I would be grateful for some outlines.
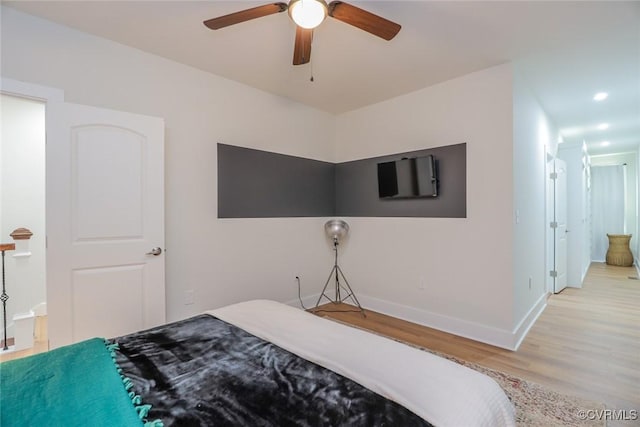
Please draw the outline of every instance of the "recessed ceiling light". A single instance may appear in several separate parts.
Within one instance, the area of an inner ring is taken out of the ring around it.
[[[607,123],[604,123],[600,124],[596,127],[600,130],[604,130],[608,129],[610,125]]]
[[[606,92],[599,92],[594,95],[593,100],[597,101],[601,101],[605,100],[608,96],[608,93]]]
[[[609,146],[610,144],[610,142],[608,141],[602,141],[600,145],[603,146]]]
[[[580,135],[584,133],[585,129],[581,127],[574,127],[572,128],[564,128],[560,130],[561,135],[564,137],[569,137],[576,136]]]

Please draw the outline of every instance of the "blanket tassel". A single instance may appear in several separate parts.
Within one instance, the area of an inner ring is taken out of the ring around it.
[[[128,395],[140,419],[144,423],[144,427],[164,427],[162,420],[154,420],[152,421],[146,420],[148,414],[152,407],[152,405],[142,403],[142,397],[131,390],[133,388],[133,384],[130,378],[126,377],[116,360],[116,351],[120,349],[118,343],[111,343],[105,339],[104,341],[106,349],[109,352],[116,369],[122,380],[125,389],[128,393]]]

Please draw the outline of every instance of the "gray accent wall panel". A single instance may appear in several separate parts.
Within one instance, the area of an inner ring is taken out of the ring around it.
[[[438,217],[461,218],[466,217],[466,143],[353,161],[336,164],[336,216],[385,217]],[[436,162],[436,167],[438,171],[438,196],[434,198],[396,199],[379,199],[378,194],[377,163],[421,156],[434,155]]]
[[[218,143],[218,218],[307,217],[333,216],[335,212],[335,201],[334,182],[335,165],[331,163]]]
[[[335,164],[281,154],[223,144],[218,144],[218,218],[311,217],[337,216],[386,217],[439,217],[466,218],[466,143]],[[399,199],[379,199],[378,194],[377,163],[427,155],[435,156],[439,182],[437,198]]]

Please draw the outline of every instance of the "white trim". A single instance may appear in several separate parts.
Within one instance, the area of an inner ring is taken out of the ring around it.
[[[509,331],[477,323],[403,305],[386,301],[376,298],[363,295],[357,295],[363,307],[404,320],[408,321],[481,342],[507,349],[514,350],[514,345],[515,341],[513,333]]]
[[[4,349],[0,348],[0,355],[5,354],[7,354],[12,353],[16,351],[15,346],[16,345],[10,345],[12,346],[8,346],[7,350],[2,350]]]
[[[364,295],[358,295],[358,299],[364,308],[407,321],[470,339],[506,349],[516,351],[531,328],[547,306],[546,302],[550,293],[543,294],[526,315],[512,331],[492,327],[403,305]],[[308,308],[314,307],[319,294],[302,297],[303,304]],[[290,306],[302,309],[298,298],[284,303]]]
[[[14,314],[13,318],[14,328],[14,345],[16,351],[32,348],[34,344],[34,334],[35,316],[34,312],[31,310],[27,312]]]
[[[591,262],[589,262],[584,268],[581,275],[580,288],[584,283],[585,279],[591,264]]]
[[[34,312],[35,316],[43,316],[47,315],[47,303],[46,301],[38,304],[31,309]]]
[[[513,332],[513,345],[512,350],[516,351],[519,347],[531,328],[547,306],[547,300],[550,294],[551,293],[544,293],[539,299],[515,328]]]
[[[18,96],[24,98],[29,98],[47,102],[64,102],[64,91],[62,90],[44,86],[37,85],[32,83],[22,82],[18,80],[9,79],[2,77],[0,80],[0,92],[5,93],[3,94]]]
[[[0,93],[7,95],[30,99],[45,103],[45,131],[47,134],[50,125],[48,105],[64,102],[64,91],[59,89],[30,83],[3,77],[0,76]],[[15,324],[12,322],[7,324],[7,329],[14,333]],[[45,212],[45,221],[47,221],[48,210],[46,207]],[[47,285],[48,283],[48,268],[47,270]],[[46,301],[44,307],[46,315]],[[15,254],[19,256],[21,254]]]
[[[0,91],[4,94],[33,99],[48,102],[64,102],[64,91],[59,89],[43,86],[6,78],[0,78]]]
[[[31,257],[32,253],[31,251],[22,251],[24,252],[19,252],[12,254],[13,258],[22,258]]]
[[[315,307],[317,300],[320,295],[319,293],[308,296],[302,297],[302,302],[307,309]],[[283,303],[295,308],[304,309],[300,303],[300,299],[296,298],[296,299],[285,302]]]

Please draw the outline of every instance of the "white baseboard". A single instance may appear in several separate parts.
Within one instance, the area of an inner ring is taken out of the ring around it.
[[[583,284],[589,269],[590,265],[591,264],[587,264],[583,270],[582,272],[581,279],[581,285]]]
[[[16,349],[14,345],[10,345],[12,346],[8,346],[7,350],[2,350],[1,346],[0,348],[0,355],[5,354],[12,353],[16,351]],[[13,337],[9,337],[7,338],[11,338]]]
[[[420,309],[364,295],[357,295],[362,307],[397,318],[474,340],[506,349],[516,351],[530,329],[546,307],[546,303],[549,293],[545,293],[536,303],[513,331],[505,330]],[[319,294],[309,296],[303,297],[302,301],[307,308],[315,307]],[[284,303],[297,308],[302,308],[298,298]]]
[[[308,296],[302,297],[302,302],[304,306],[307,309],[315,307],[318,298],[321,294],[316,294]],[[284,302],[284,304],[301,309],[305,309],[301,305],[300,301],[297,297],[296,299]]]
[[[551,293],[544,293],[520,322],[513,332],[514,344],[512,349],[517,352],[517,350],[531,328],[547,306],[547,300]]]
[[[511,350],[515,350],[515,342],[513,333],[509,331],[477,323],[403,305],[364,295],[359,295],[358,297],[363,307],[401,319],[446,332],[499,347]]]

